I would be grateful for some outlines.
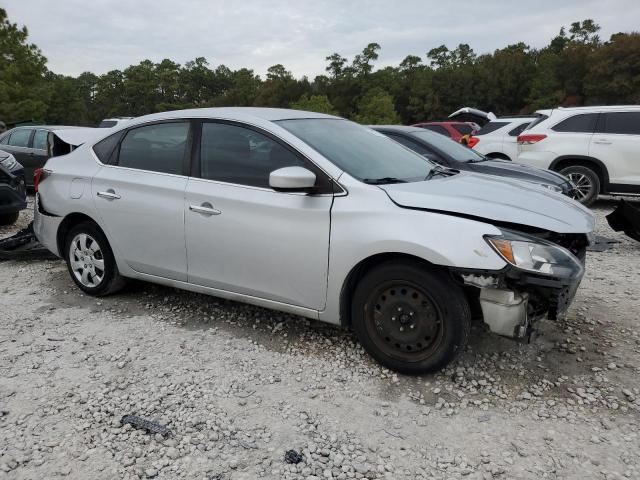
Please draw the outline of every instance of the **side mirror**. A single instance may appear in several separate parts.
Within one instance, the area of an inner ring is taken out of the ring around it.
[[[269,186],[275,190],[280,191],[303,191],[311,189],[315,186],[316,180],[316,175],[312,172],[302,167],[293,166],[278,169],[270,173],[269,182]]]

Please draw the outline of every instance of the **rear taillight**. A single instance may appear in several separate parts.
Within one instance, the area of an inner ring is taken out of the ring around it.
[[[517,136],[517,143],[521,145],[529,145],[534,144],[545,139],[547,136],[544,134],[526,134],[522,135]]]
[[[51,171],[43,168],[38,168],[34,170],[34,192],[38,192],[39,185],[51,174]]]
[[[470,148],[472,148],[479,143],[480,139],[477,137],[476,137],[473,136],[468,139],[467,146]]]

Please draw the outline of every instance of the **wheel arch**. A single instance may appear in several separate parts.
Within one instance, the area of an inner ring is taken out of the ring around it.
[[[601,184],[600,193],[607,193],[609,186],[609,173],[604,163],[600,160],[594,157],[578,155],[567,155],[558,157],[550,164],[549,169],[554,171],[559,172],[564,168],[571,166],[582,166],[590,168],[598,175]]]
[[[86,214],[78,212],[74,212],[65,216],[58,228],[56,235],[56,244],[60,253],[64,259],[66,257],[66,253],[64,246],[67,234],[74,226],[87,221],[94,223],[102,232],[106,236],[105,232],[95,219]]]
[[[398,252],[387,252],[372,255],[360,261],[350,270],[343,283],[340,294],[339,317],[341,326],[346,327],[351,327],[351,300],[358,281],[363,278],[366,273],[377,266],[389,260],[408,260],[414,262],[419,265],[444,271],[446,267],[434,264],[420,257],[410,254]]]

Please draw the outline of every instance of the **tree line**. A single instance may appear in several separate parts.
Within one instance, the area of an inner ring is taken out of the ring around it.
[[[181,65],[169,59],[156,63],[148,59],[121,70],[113,70],[101,75],[86,72],[74,77],[54,73],[47,68],[47,61],[39,49],[28,41],[28,30],[9,21],[5,10],[0,8],[0,118],[6,122],[29,120],[48,123],[95,126],[101,119],[114,116],[136,116],[168,110],[197,107],[252,106],[295,108],[341,115],[362,123],[410,123],[443,117],[463,106],[471,106],[500,115],[529,113],[539,108],[601,104],[640,104],[640,32],[617,33],[604,42],[598,34],[600,26],[590,19],[573,23],[567,28],[563,27],[547,46],[537,49],[520,42],[479,56],[467,43],[451,49],[444,45],[426,51],[424,56],[409,55],[397,65],[374,69],[381,47],[378,43],[370,43],[351,60],[336,52],[326,57],[326,73],[312,78],[296,78],[281,64],[271,66],[263,78],[249,68],[231,69],[224,65],[213,65],[201,56]]]

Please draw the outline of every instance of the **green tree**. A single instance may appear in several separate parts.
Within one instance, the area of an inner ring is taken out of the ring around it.
[[[362,124],[395,124],[399,123],[399,117],[394,108],[393,98],[386,92],[380,88],[374,88],[365,94],[357,105],[358,111],[353,120]]]
[[[309,95],[305,92],[297,101],[290,104],[290,108],[306,111],[336,115],[337,113],[333,106],[326,95]]]
[[[49,98],[49,93],[45,77],[47,72],[46,59],[35,45],[28,43],[28,32],[26,27],[19,28],[16,24],[9,21],[5,10],[0,7],[0,118],[6,122],[26,120],[44,120]]]

